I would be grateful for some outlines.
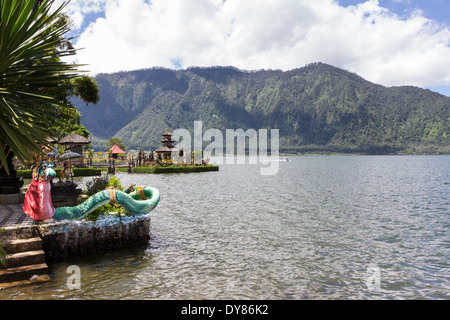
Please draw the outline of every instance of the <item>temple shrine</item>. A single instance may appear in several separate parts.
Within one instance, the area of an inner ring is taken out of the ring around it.
[[[182,151],[181,151],[173,146],[173,143],[177,141],[172,139],[172,131],[171,133],[168,129],[162,134],[163,138],[160,142],[163,143],[163,146],[155,150],[157,154],[159,159],[164,160],[172,160],[172,152],[177,152],[181,153],[178,155],[182,156]]]

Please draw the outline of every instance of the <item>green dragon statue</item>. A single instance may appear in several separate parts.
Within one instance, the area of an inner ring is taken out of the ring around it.
[[[108,188],[93,195],[84,202],[76,206],[68,207],[61,207],[53,208],[51,198],[51,189],[50,182],[56,175],[51,162],[38,157],[36,162],[37,164],[33,170],[33,177],[32,182],[27,189],[23,206],[24,213],[36,220],[42,220],[53,219],[57,221],[66,220],[80,220],[96,209],[108,203],[116,203],[120,205],[131,215],[146,214],[155,208],[159,202],[160,198],[160,193],[156,188],[148,187],[137,187],[133,185],[124,192],[113,188]]]
[[[52,218],[57,221],[64,220],[77,220],[82,219],[97,208],[109,203],[116,203],[120,205],[131,215],[146,214],[155,208],[159,202],[160,198],[160,194],[157,189],[150,187],[144,187],[140,188],[132,187],[132,190],[128,189],[124,192],[113,188],[109,188],[99,192],[90,197],[84,202],[76,206],[70,207],[61,207],[55,208],[55,213]]]

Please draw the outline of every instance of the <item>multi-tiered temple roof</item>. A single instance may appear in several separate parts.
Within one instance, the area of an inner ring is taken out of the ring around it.
[[[174,141],[175,143],[176,141],[172,139],[172,134],[173,133],[168,130],[167,130],[162,134],[163,138],[163,139],[159,141],[164,144],[163,146],[155,150],[158,155],[159,156],[163,159],[167,159],[165,160],[171,159],[172,153],[173,152],[179,152],[179,149],[175,148],[173,145]]]

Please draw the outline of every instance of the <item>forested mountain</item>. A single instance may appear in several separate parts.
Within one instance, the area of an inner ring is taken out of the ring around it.
[[[88,106],[75,102],[82,114],[82,122],[93,135],[95,141],[117,137],[130,149],[160,147],[161,134],[167,129],[185,128],[192,132],[194,121],[203,121],[203,130],[214,128],[224,131],[228,129],[280,129],[280,152],[343,152],[388,153],[404,152],[415,153],[450,153],[449,123],[450,119],[450,98],[427,90],[409,86],[399,87],[386,87],[369,82],[357,75],[326,64],[317,63],[286,72],[278,70],[242,71],[232,67],[190,68],[178,71],[158,68],[98,75],[95,79],[100,89],[100,102],[94,106]],[[96,144],[96,150],[103,144]]]

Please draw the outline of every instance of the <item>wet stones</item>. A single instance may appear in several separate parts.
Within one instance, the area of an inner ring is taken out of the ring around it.
[[[42,239],[47,261],[54,261],[82,255],[97,254],[103,254],[115,250],[126,248],[147,246],[149,241],[150,218],[147,214],[142,216],[121,218],[110,218],[105,221],[90,222],[80,221],[67,221],[56,222],[51,219],[39,224],[39,232]]]

